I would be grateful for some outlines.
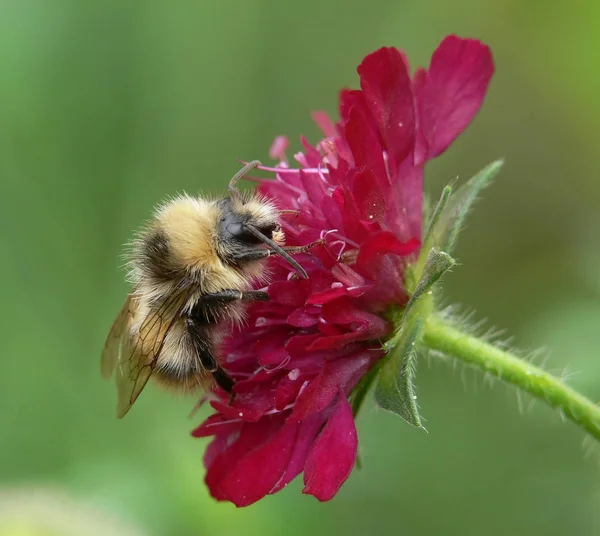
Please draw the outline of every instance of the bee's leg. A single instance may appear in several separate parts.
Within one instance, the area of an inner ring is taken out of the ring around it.
[[[217,292],[202,295],[196,306],[200,305],[209,306],[217,304],[225,304],[230,302],[239,300],[250,301],[266,301],[270,298],[266,292],[257,290],[241,291],[233,289],[228,289]]]
[[[187,320],[187,330],[192,342],[196,354],[200,362],[202,370],[212,373],[215,373],[219,367],[212,350],[212,343],[210,335],[210,329],[207,325],[206,318],[190,315]]]
[[[322,245],[326,242],[322,239],[319,239],[303,246],[295,246],[283,247],[283,250],[290,254],[304,253],[308,251],[314,247],[318,245]]]
[[[209,330],[206,326],[205,319],[200,319],[190,316],[187,320],[187,324],[188,332],[190,336],[201,366],[201,370],[211,373],[216,383],[227,392],[231,394],[235,384],[234,380],[221,368],[213,352],[212,344],[208,334]]]
[[[298,216],[300,215],[300,211],[296,209],[284,209],[279,211],[279,215],[291,215]]]
[[[263,259],[273,254],[273,250],[267,249],[258,249],[253,251],[252,251],[235,256],[234,260],[240,263],[240,264],[251,261]]]
[[[254,301],[268,301],[269,297],[268,293],[264,291],[254,290],[251,290],[242,292],[241,300]]]
[[[277,255],[277,251],[270,249],[257,249],[257,250],[242,254],[236,257],[235,260],[239,262],[244,262],[263,259],[272,255]],[[282,247],[282,250],[287,253],[292,254],[305,253],[317,245],[324,244],[324,240],[320,239],[303,246],[294,246]]]
[[[235,395],[234,396],[233,389],[235,383],[233,380],[222,368],[218,367],[212,374],[217,385],[221,387],[225,391],[231,394],[229,403],[231,404]]]
[[[249,301],[269,301],[269,296],[267,292],[255,290],[243,291],[232,289],[227,289],[221,291],[202,295],[194,305],[189,314],[189,318],[200,326],[204,326],[217,323],[221,320],[224,307],[229,303],[240,300]]]

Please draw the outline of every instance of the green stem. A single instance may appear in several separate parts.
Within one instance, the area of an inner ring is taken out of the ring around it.
[[[569,387],[558,378],[504,350],[461,331],[436,315],[431,315],[425,324],[422,340],[425,346],[480,369],[502,380],[515,386],[561,411],[569,419],[600,441],[600,408],[591,401]]]

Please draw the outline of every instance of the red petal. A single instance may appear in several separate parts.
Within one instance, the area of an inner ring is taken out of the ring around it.
[[[292,281],[276,281],[269,286],[269,296],[272,301],[279,304],[295,307],[300,307],[304,305],[310,284],[308,280],[294,280]]]
[[[287,317],[287,322],[292,326],[301,328],[305,328],[310,327],[318,323],[318,314],[312,314],[307,307],[296,309],[296,310]],[[311,303],[309,299],[306,303]]]
[[[326,137],[335,137],[336,133],[335,127],[329,116],[326,112],[322,111],[314,111],[311,115],[313,120],[321,130]]]
[[[238,421],[225,420],[221,414],[217,413],[218,414],[213,414],[206,419],[202,424],[192,431],[192,436],[198,438],[212,436],[218,434],[228,434],[240,428],[241,423]]]
[[[386,207],[385,196],[386,192],[389,188],[383,189],[371,170],[367,169],[363,169],[356,173],[352,178],[352,191],[355,202],[361,218],[366,221],[377,222],[381,224],[385,222]]]
[[[414,166],[421,166],[427,159],[429,148],[427,140],[421,127],[421,123],[422,119],[418,110],[418,98],[427,80],[427,71],[422,68],[418,68],[414,74],[413,79],[413,91],[417,104],[416,129],[416,133],[414,157]]]
[[[355,288],[360,288],[367,289],[370,285],[361,274],[358,273],[349,266],[344,264],[338,264],[332,268],[332,275],[349,288],[348,290],[350,291]]]
[[[296,398],[305,380],[300,373],[300,369],[292,369],[287,375],[282,378],[277,387],[275,398],[275,406],[277,410],[282,410]]]
[[[324,428],[316,440],[306,460],[304,472],[304,480],[305,486],[302,492],[314,496],[321,501],[327,501],[334,497],[341,486],[349,476],[353,468],[356,458],[358,440],[351,407],[345,397],[340,393],[340,398]]]
[[[307,304],[317,304],[321,305],[328,302],[341,297],[349,295],[348,289],[343,286],[335,286],[337,287],[327,289],[313,294],[307,299]]]
[[[220,493],[238,507],[247,506],[257,501],[270,492],[281,478],[290,460],[295,442],[299,424],[293,421],[288,421],[269,441],[245,455],[235,463],[231,469],[219,484]]]
[[[490,49],[477,40],[460,38],[456,36],[448,36],[442,42],[432,56],[430,68],[426,76],[420,72],[416,83],[418,108],[419,112],[419,125],[429,145],[428,159],[432,158],[443,152],[468,125],[477,113],[484,99],[494,68],[493,61]]]
[[[271,159],[275,160],[286,161],[286,155],[285,153],[289,145],[289,142],[287,136],[277,136],[274,140],[269,151],[269,155]]]
[[[415,135],[415,116],[412,84],[407,65],[402,54],[396,48],[381,48],[365,58],[357,70],[360,77],[360,81],[366,102],[379,128],[380,133],[388,153],[390,168],[394,177],[399,164],[413,151]]]
[[[214,400],[209,403],[215,410],[227,418],[232,419],[240,419],[249,422],[257,422],[268,408],[242,407],[235,407],[216,400]]]
[[[291,336],[286,344],[286,348],[290,356],[294,357],[304,355],[308,346],[315,340],[321,336],[317,333],[310,333],[312,334],[300,335],[295,335]]]
[[[306,457],[319,431],[323,425],[325,418],[322,414],[317,414],[301,422],[294,447],[287,467],[282,476],[273,489],[268,493],[272,494],[280,490],[295,478],[304,468]]]
[[[356,306],[352,300],[348,298],[342,298],[338,300],[324,305],[322,313],[323,318],[328,322],[333,324],[345,326],[351,326],[354,331],[367,331],[373,334],[378,333],[387,328],[387,324],[386,320],[377,315],[368,312]]]
[[[374,178],[382,184],[388,183],[387,175],[383,158],[383,149],[379,140],[379,136],[376,125],[364,99],[362,92],[356,92],[354,102],[347,113],[348,117],[344,124],[344,130],[345,138],[354,156],[355,166],[360,167],[364,166],[374,174]]]
[[[281,341],[282,346],[278,347],[271,351],[259,354],[258,361],[263,367],[272,368],[273,366],[277,366],[284,362],[288,359],[288,354],[287,350],[283,347],[284,341]]]
[[[343,226],[340,230],[349,238],[360,243],[369,235],[370,231],[369,227],[361,220],[355,202],[351,193],[346,187],[339,187],[334,190],[332,196],[336,203],[339,211],[342,215]]]
[[[349,344],[361,340],[365,340],[372,337],[369,335],[365,335],[364,332],[356,331],[357,332],[352,332],[340,334],[333,334],[326,336],[320,338],[310,345],[309,351],[340,350]]]
[[[398,190],[392,195],[386,196],[386,216],[387,228],[395,233],[399,240],[406,241],[413,237],[420,237],[423,215],[422,211],[423,189],[423,165],[413,165],[412,159],[406,159],[400,167]]]
[[[241,458],[249,452],[267,443],[282,426],[282,415],[268,418],[263,418],[255,423],[246,423],[239,428],[239,433],[217,436],[217,445],[221,447],[221,453],[216,449],[211,449],[210,458],[205,458],[207,469],[205,481],[213,497],[218,500],[232,500],[222,487],[223,480]]]
[[[313,341],[306,347],[310,351],[340,349],[352,342],[381,338],[389,332],[389,325],[382,317],[364,310],[356,306],[351,298],[343,297],[323,305],[322,318],[326,321],[319,324],[319,329],[324,336]]]
[[[413,238],[405,242],[398,240],[394,234],[386,231],[381,231],[368,240],[361,246],[357,262],[358,265],[368,265],[377,255],[394,254],[400,256],[406,256],[418,250],[420,246],[420,240]]]
[[[340,390],[346,392],[366,370],[369,364],[369,356],[365,355],[356,355],[340,358],[335,361],[325,363],[319,375],[298,396],[291,418],[302,420],[327,408]]]
[[[339,178],[344,176],[348,169],[354,165],[352,153],[348,145],[343,136],[343,127],[341,123],[338,123],[338,130],[340,135],[334,139],[334,149],[338,157],[337,161],[335,165],[332,164],[328,166],[330,181],[331,184],[341,184],[343,181]]]
[[[326,195],[321,199],[320,208],[321,212],[327,217],[328,227],[331,229],[343,229],[344,223],[343,217],[339,207],[338,201],[334,199],[332,195]]]
[[[302,210],[307,212],[307,216],[311,217],[308,223],[313,227],[319,226],[319,220],[315,220],[314,209],[313,211],[311,205],[318,207],[322,198],[327,194],[327,185],[316,173],[308,173],[302,170],[299,170],[299,176],[303,192],[302,199],[306,197],[307,202],[302,203]],[[291,223],[294,228],[298,224],[292,218]]]
[[[343,89],[339,95],[339,101],[340,117],[343,124],[348,120],[350,111],[356,104],[364,100],[362,93],[360,90]]]
[[[304,154],[300,153],[304,158],[305,162],[308,167],[317,168],[321,163],[322,157],[319,151],[309,143],[307,139],[301,135],[300,140],[304,148],[305,152]],[[296,159],[298,160],[298,155],[296,155]]]

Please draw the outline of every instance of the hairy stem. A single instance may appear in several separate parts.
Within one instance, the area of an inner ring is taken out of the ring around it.
[[[576,392],[556,377],[524,360],[476,337],[463,332],[438,316],[432,314],[425,324],[422,341],[426,347],[483,370],[497,378],[513,385],[559,410],[570,420],[600,441],[600,408],[587,398]]]

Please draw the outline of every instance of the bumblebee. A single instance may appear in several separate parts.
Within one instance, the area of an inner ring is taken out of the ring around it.
[[[182,195],[158,207],[151,220],[137,235],[133,241],[128,255],[129,277],[133,287],[108,334],[101,357],[101,374],[108,379],[114,374],[118,393],[117,415],[120,419],[128,412],[151,377],[163,386],[181,392],[190,392],[209,385],[213,381],[226,391],[231,392],[235,382],[220,366],[217,350],[228,325],[243,320],[244,307],[248,302],[268,300],[268,293],[252,288],[254,282],[267,283],[266,258],[274,254],[282,256],[301,278],[308,278],[307,273],[290,255],[307,251],[313,244],[301,247],[284,247],[285,237],[280,224],[281,214],[271,202],[256,194],[244,195],[236,187],[237,182],[261,163],[254,160],[242,168],[230,181],[228,197],[216,200]]]

